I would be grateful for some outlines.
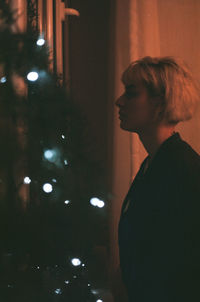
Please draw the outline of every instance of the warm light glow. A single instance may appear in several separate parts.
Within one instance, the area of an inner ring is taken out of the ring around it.
[[[47,193],[48,193],[52,192],[53,188],[51,184],[47,183],[43,185],[43,191]]]
[[[7,80],[5,76],[1,78],[0,81],[1,83],[5,83]]]
[[[75,266],[80,266],[81,264],[81,262],[79,258],[73,258],[71,261],[71,263]]]
[[[38,46],[43,46],[45,44],[45,40],[43,38],[39,38],[36,43]]]
[[[31,182],[31,180],[27,175],[24,179],[24,184],[30,184]]]
[[[30,81],[36,81],[37,80],[39,76],[37,72],[29,72],[27,76],[27,79]]]

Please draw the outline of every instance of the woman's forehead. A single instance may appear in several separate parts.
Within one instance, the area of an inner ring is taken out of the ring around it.
[[[126,90],[131,90],[142,89],[146,87],[143,80],[138,78],[124,78],[126,79],[122,79],[122,82]]]
[[[136,86],[140,85],[144,83],[144,80],[142,76],[140,68],[137,66],[135,66],[131,68],[131,66],[129,66],[124,72],[122,75],[122,81],[125,86]]]

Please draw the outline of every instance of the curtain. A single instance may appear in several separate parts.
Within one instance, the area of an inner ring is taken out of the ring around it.
[[[114,10],[111,25],[111,31],[112,35],[111,44],[112,54],[111,59],[112,63],[111,68],[110,86],[112,90],[110,102],[112,102],[113,108],[109,103],[109,114],[112,115],[112,126],[110,123],[110,137],[113,143],[110,149],[112,161],[111,189],[112,193],[111,208],[110,233],[110,262],[113,281],[119,269],[119,261],[117,241],[117,231],[120,214],[121,205],[129,186],[146,154],[146,153],[136,134],[131,134],[120,129],[118,117],[118,109],[114,107],[114,102],[120,95],[123,91],[123,87],[120,81],[122,72],[129,64],[133,60],[146,56],[177,56],[183,59],[190,68],[196,78],[200,81],[200,0],[117,0],[113,2],[112,12]],[[199,110],[191,121],[180,124],[177,128],[183,138],[198,152],[200,152],[200,112]]]

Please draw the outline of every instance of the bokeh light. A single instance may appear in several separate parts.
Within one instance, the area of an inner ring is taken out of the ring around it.
[[[94,197],[90,199],[90,204],[96,207],[103,208],[105,205],[104,201],[99,199],[100,198]]]
[[[24,184],[30,184],[31,183],[31,179],[27,176],[25,177],[24,178]]]
[[[39,76],[37,72],[31,71],[33,72],[29,72],[27,76],[27,79],[30,81],[36,81],[37,80]]]
[[[78,258],[73,258],[71,261],[71,262],[73,265],[74,266],[80,266],[81,264],[81,260]]]
[[[36,43],[38,46],[43,46],[45,44],[45,40],[43,38],[39,38]]]
[[[7,80],[5,76],[1,78],[0,81],[1,83],[5,83]]]
[[[43,186],[43,190],[45,193],[49,193],[53,191],[53,186],[49,183],[45,183]]]

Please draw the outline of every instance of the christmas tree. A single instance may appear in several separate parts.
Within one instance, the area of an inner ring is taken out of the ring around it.
[[[87,151],[90,147],[90,141],[87,135],[87,123],[62,84],[59,76],[49,71],[49,49],[46,41],[40,34],[37,27],[37,14],[33,1],[27,1],[28,13],[27,30],[23,33],[18,30],[16,25],[17,13],[12,11],[7,1],[0,1],[0,100],[1,126],[0,131],[1,145],[0,184],[1,246],[0,273],[1,283],[0,300],[5,302],[40,301],[102,301],[101,294],[94,288],[106,286],[106,281],[102,282],[102,276],[105,270],[99,262],[98,251],[98,246],[105,245],[107,220],[105,199],[106,195],[98,181],[99,165],[89,156]]]

